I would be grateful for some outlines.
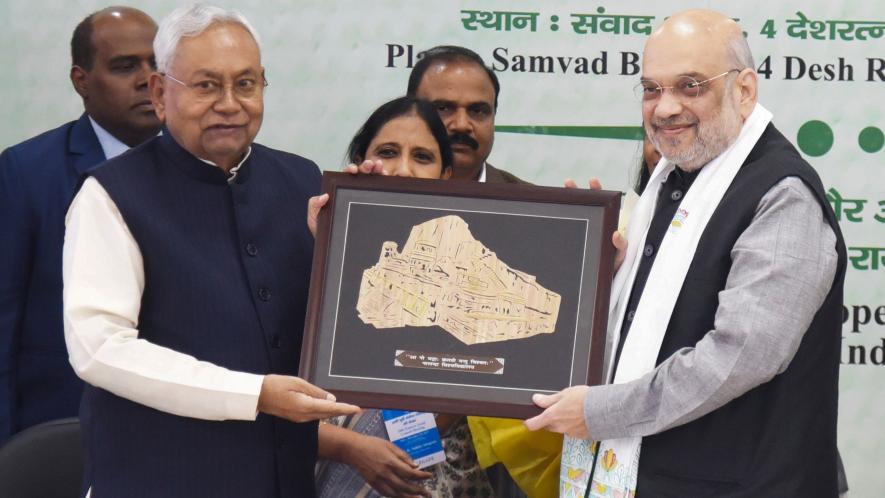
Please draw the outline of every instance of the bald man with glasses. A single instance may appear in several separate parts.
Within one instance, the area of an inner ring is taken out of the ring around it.
[[[642,78],[637,88],[647,135],[664,158],[656,167],[629,223],[627,252],[613,282],[610,315],[610,385],[573,386],[551,396],[535,395],[535,402],[546,411],[525,424],[565,433],[560,493],[564,497],[749,497],[837,496],[836,432],[842,293],[846,263],[844,242],[818,175],[772,123],[772,114],[757,102],[757,78],[752,57],[739,25],[725,15],[705,10],[690,10],[670,17],[652,33],[645,47]]]

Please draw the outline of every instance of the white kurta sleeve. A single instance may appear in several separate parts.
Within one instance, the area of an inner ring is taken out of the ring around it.
[[[90,384],[132,401],[172,414],[210,420],[255,420],[263,376],[229,370],[139,338],[138,319],[145,282],[142,257],[139,248],[114,202],[96,179],[88,178],[74,199],[66,217],[66,231],[63,253],[64,307],[64,331],[70,362],[78,376]]]

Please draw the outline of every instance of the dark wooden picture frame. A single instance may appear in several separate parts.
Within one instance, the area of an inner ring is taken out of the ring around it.
[[[616,228],[621,196],[620,192],[358,175],[325,172],[321,188],[331,196],[319,215],[300,365],[300,377],[334,393],[339,400],[365,407],[518,418],[526,418],[541,412],[530,400],[534,392],[551,393],[574,384],[601,384],[605,359],[607,317],[614,256],[611,235]],[[394,240],[403,248],[412,227],[453,213],[468,225],[471,234],[502,263],[537,278],[537,285],[561,295],[554,331],[511,340],[468,343],[438,325],[379,329],[360,320],[356,307],[363,272],[379,261],[383,242]],[[486,370],[475,365],[500,365]],[[416,354],[426,361],[414,364]]]

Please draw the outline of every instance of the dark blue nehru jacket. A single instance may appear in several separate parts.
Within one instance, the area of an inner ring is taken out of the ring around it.
[[[142,254],[146,279],[138,325],[140,338],[233,370],[255,373],[297,374],[313,245],[305,220],[308,197],[319,194],[320,171],[312,161],[255,144],[232,185],[220,169],[202,162],[179,146],[168,133],[104,164],[92,173],[117,205]],[[93,497],[309,497],[314,495],[313,472],[317,448],[317,424],[295,424],[262,414],[254,421],[207,421],[171,415],[127,400],[88,385],[81,408],[85,444],[88,448],[87,483],[93,486]]]

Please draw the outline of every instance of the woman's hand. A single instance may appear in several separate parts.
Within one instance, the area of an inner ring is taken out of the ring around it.
[[[366,435],[331,424],[321,423],[319,429],[319,457],[346,464],[356,469],[368,484],[379,493],[387,497],[396,498],[408,498],[431,497],[430,493],[420,485],[414,482],[430,478],[432,474],[418,469],[416,463],[400,448],[385,439]]]
[[[357,434],[356,443],[346,450],[350,454],[346,459],[350,465],[355,468],[371,487],[386,497],[397,498],[430,497],[430,493],[420,485],[414,482],[430,478],[432,474],[418,469],[416,463],[401,449],[391,442],[381,438]]]

